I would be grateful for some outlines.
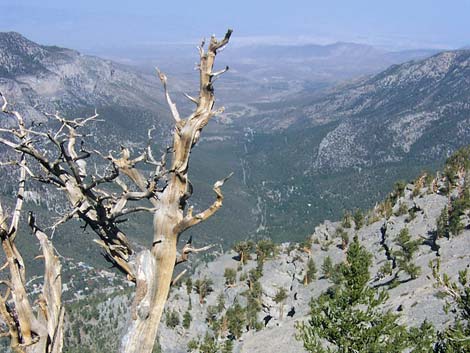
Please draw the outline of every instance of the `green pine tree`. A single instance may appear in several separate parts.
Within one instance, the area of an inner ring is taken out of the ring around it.
[[[321,268],[322,268],[323,277],[327,279],[329,279],[333,274],[334,270],[334,266],[332,260],[330,256],[326,256],[324,260]]]
[[[245,311],[241,305],[236,300],[234,305],[226,310],[226,316],[228,320],[227,327],[229,331],[236,339],[240,338],[244,328],[246,320]]]
[[[227,339],[224,343],[222,347],[222,349],[221,353],[232,353],[234,348],[233,341],[229,339]]]
[[[450,236],[449,221],[449,209],[446,205],[442,210],[439,216],[436,221],[436,237],[439,238],[449,238]]]
[[[275,303],[277,303],[279,306],[279,317],[281,321],[283,317],[283,313],[284,303],[287,298],[288,297],[287,292],[284,288],[279,288],[275,295],[273,299]]]
[[[239,259],[242,265],[245,265],[248,260],[251,259],[250,253],[254,250],[254,245],[252,241],[242,241],[237,243],[233,246],[233,250],[238,253],[239,257]]]
[[[358,230],[362,228],[364,224],[364,215],[361,209],[356,209],[353,216],[355,226],[355,230]]]
[[[307,285],[317,278],[316,277],[317,269],[314,261],[313,258],[309,258],[309,261],[308,259],[306,270],[304,278],[304,285]]]
[[[203,304],[205,300],[205,297],[213,291],[212,284],[213,286],[213,282],[211,278],[204,277],[204,278],[196,280],[193,285],[196,292],[199,296],[200,305],[201,304]]]
[[[446,304],[443,308],[447,311],[452,307],[457,314],[454,323],[438,333],[438,337],[435,349],[435,353],[466,353],[470,352],[470,274],[468,270],[459,271],[458,282],[452,282],[448,275],[440,273],[440,263],[438,259],[432,266],[433,271],[433,275],[436,280],[437,286],[444,289],[443,293],[447,295],[450,300]]]
[[[360,244],[356,236],[347,251],[347,260],[338,268],[342,273],[342,279],[340,283],[310,303],[311,315],[309,321],[298,324],[298,333],[296,337],[303,342],[304,347],[308,352],[323,353],[357,353],[400,353],[405,352],[422,353],[431,351],[434,334],[432,326],[425,322],[421,327],[410,330],[397,322],[399,317],[389,311],[384,312],[380,306],[387,300],[389,294],[384,290],[380,291],[368,286],[370,278],[371,255]]]
[[[192,322],[192,317],[189,311],[186,311],[183,316],[182,326],[186,329],[188,329],[190,328],[191,320]]]
[[[226,287],[227,286],[229,287],[234,285],[236,281],[236,279],[237,273],[235,269],[231,268],[225,268],[224,275]]]
[[[400,232],[396,238],[397,245],[401,248],[393,253],[397,260],[397,263],[399,270],[404,272],[410,276],[410,279],[416,279],[419,275],[421,271],[421,268],[412,262],[414,255],[422,242],[421,240],[412,240],[408,228],[404,227]]]
[[[202,353],[218,353],[219,351],[219,346],[214,336],[213,336],[208,333],[207,332],[204,338],[199,347],[199,352]]]

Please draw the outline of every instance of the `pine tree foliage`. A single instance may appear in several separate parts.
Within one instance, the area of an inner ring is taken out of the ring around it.
[[[283,288],[279,288],[275,295],[273,299],[275,303],[277,303],[279,306],[279,316],[281,320],[283,317],[283,309],[285,300],[288,298],[287,291]]]
[[[323,262],[321,269],[322,269],[323,277],[327,279],[331,277],[333,274],[334,270],[334,266],[332,260],[330,256],[326,256]]]
[[[442,331],[438,333],[438,338],[435,349],[435,353],[465,353],[470,352],[470,274],[467,268],[459,272],[458,282],[452,282],[448,275],[440,273],[440,263],[438,259],[436,262],[431,264],[433,275],[436,281],[436,286],[442,289],[449,299],[444,308],[447,312],[451,306],[457,314],[454,322]]]
[[[237,243],[233,246],[233,250],[239,255],[239,259],[242,265],[245,265],[247,261],[251,259],[251,253],[254,249],[254,243],[251,241],[242,241]]]
[[[470,207],[470,193],[469,189],[465,187],[462,193],[457,198],[452,201],[450,211],[449,209],[448,223],[449,233],[455,236],[460,234],[464,228],[461,218]]]
[[[353,216],[355,226],[355,230],[358,230],[362,228],[365,222],[364,215],[364,214],[361,209],[356,209]]]
[[[447,206],[445,206],[441,212],[439,216],[436,221],[436,234],[437,238],[448,238],[450,237],[449,218],[448,213],[449,215],[449,211]]]
[[[170,328],[174,328],[180,324],[180,320],[179,315],[176,311],[172,310],[170,310],[165,313],[165,320],[166,326]]]
[[[343,273],[341,282],[310,303],[311,315],[309,321],[298,324],[298,330],[297,339],[302,341],[305,349],[310,352],[321,353],[400,353],[406,351],[416,353],[430,352],[434,341],[434,331],[431,325],[425,322],[418,328],[409,329],[398,323],[399,316],[388,311],[384,312],[380,306],[387,300],[389,294],[384,290],[380,291],[367,285],[370,280],[369,268],[371,264],[371,256],[360,244],[356,236],[348,249],[346,261],[337,269]]]
[[[231,335],[237,339],[241,337],[246,320],[245,311],[241,305],[236,301],[233,306],[232,306],[227,310],[226,315],[228,319],[228,329]]]
[[[344,213],[343,218],[341,224],[342,227],[347,228],[351,228],[352,216],[351,212],[347,210]]]
[[[444,174],[448,180],[451,185],[455,185],[456,181],[459,179],[458,176],[460,172],[470,170],[470,146],[468,146],[460,149],[455,152],[447,159],[444,170]]]
[[[206,296],[213,291],[213,280],[210,278],[204,277],[204,278],[196,280],[193,285],[196,292],[199,296],[200,303],[202,304],[204,301]]]
[[[262,290],[261,283],[258,281],[259,277],[250,279],[250,285],[248,290],[242,293],[247,299],[247,304],[245,310],[245,315],[246,323],[249,329],[259,330],[262,326],[258,319],[258,314],[262,309]],[[255,270],[253,273],[257,273]]]
[[[225,268],[224,272],[225,284],[228,286],[232,286],[235,284],[236,280],[236,276],[237,274],[235,269],[231,268]]]
[[[222,346],[222,353],[232,353],[233,351],[234,345],[232,340],[228,339],[227,339]]]
[[[304,279],[304,284],[307,285],[316,279],[316,275],[317,271],[316,265],[313,259],[314,258],[309,258],[308,262],[307,263]]]
[[[183,328],[188,329],[189,329],[191,324],[192,318],[192,317],[189,311],[186,311],[183,316],[183,319],[182,324]]]
[[[272,258],[277,255],[278,251],[276,244],[270,239],[263,239],[259,241],[258,241],[256,245],[255,250],[257,257],[257,261],[262,264],[267,259]]]
[[[419,275],[421,271],[420,267],[413,263],[413,257],[422,242],[421,240],[412,240],[408,228],[403,228],[398,235],[396,239],[397,245],[401,248],[393,253],[396,258],[399,270],[404,272],[410,276],[410,279],[416,279]]]
[[[213,336],[208,333],[207,332],[204,338],[199,347],[199,352],[202,353],[218,353],[219,351],[219,346],[214,336]]]

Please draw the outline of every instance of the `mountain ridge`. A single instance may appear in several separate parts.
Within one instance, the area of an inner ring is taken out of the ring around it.
[[[373,88],[383,74],[389,76],[401,67],[416,65],[411,63],[394,66],[372,77],[360,78],[315,95],[306,89],[292,99],[242,105],[241,114],[229,102],[227,123],[209,125],[193,155],[194,184],[201,199],[196,202],[201,205],[211,202],[210,183],[220,177],[213,175],[214,165],[227,174],[235,170],[235,176],[228,185],[225,205],[209,226],[202,225],[198,233],[207,241],[216,236],[228,243],[232,242],[234,237],[224,224],[230,224],[239,231],[238,237],[249,234],[256,237],[268,234],[278,241],[287,237],[301,239],[311,227],[325,218],[339,217],[345,207],[369,207],[388,190],[396,179],[414,177],[422,168],[435,169],[450,152],[466,142],[467,121],[459,116],[458,139],[451,135],[456,131],[448,111],[455,115],[465,113],[467,106],[445,106],[446,101],[451,103],[460,96],[442,97],[444,110],[413,116],[408,113],[402,116],[399,108],[406,102],[411,110],[426,100],[413,101],[405,94],[400,95],[399,81],[382,78],[389,86]],[[46,76],[22,74],[12,78],[0,77],[0,89],[10,94],[10,100],[29,119],[36,120],[45,119],[43,113],[59,110],[67,114],[91,114],[96,107],[106,122],[97,125],[94,134],[106,134],[105,150],[125,143],[135,149],[143,148],[147,140],[146,130],[156,123],[156,140],[164,146],[168,139],[171,123],[158,80],[154,77],[134,71],[110,61],[79,54],[75,51],[35,45],[36,50],[50,50],[65,53],[66,58],[56,65],[51,65]],[[466,72],[463,76],[455,77],[460,88],[453,90],[465,98]],[[230,118],[232,113],[243,115],[246,107],[255,109],[246,119]],[[242,212],[249,222],[233,219],[232,214]],[[231,88],[221,89],[217,88],[217,94],[231,95]],[[419,92],[424,87],[423,95],[428,89],[423,83],[413,88]],[[441,121],[440,127],[432,129],[433,124]],[[438,133],[448,135],[438,138],[433,136]],[[178,92],[180,76],[174,89]],[[174,95],[176,102],[180,103],[179,95]],[[234,78],[227,75],[228,81],[233,82]],[[180,105],[183,113],[186,106]]]
[[[2,32],[0,36],[0,89],[9,95],[9,101],[17,104],[16,109],[27,111],[26,117],[34,116],[35,119],[44,119],[43,112],[49,112],[60,111],[64,113],[87,109],[98,109],[119,106],[131,110],[135,110],[137,119],[142,118],[146,111],[157,113],[157,119],[153,122],[169,122],[169,115],[163,104],[164,100],[160,91],[160,86],[155,77],[150,77],[125,66],[91,56],[83,55],[74,50],[52,46],[43,46],[29,40],[17,32]],[[112,115],[106,118],[113,119]]]
[[[248,144],[247,169],[252,171],[248,182],[259,195],[266,210],[268,229],[277,233],[282,226],[286,228],[277,239],[300,230],[306,232],[304,225],[312,225],[324,218],[340,217],[342,209],[357,207],[370,207],[391,188],[395,180],[413,178],[423,170],[436,170],[452,152],[470,143],[470,51],[452,51],[438,54],[430,58],[392,66],[378,74],[349,82],[315,95],[305,91],[292,99],[281,101],[275,104],[265,103],[257,105],[260,113],[252,118],[249,125],[252,129],[252,142]],[[286,215],[286,209],[296,213],[296,222]]]

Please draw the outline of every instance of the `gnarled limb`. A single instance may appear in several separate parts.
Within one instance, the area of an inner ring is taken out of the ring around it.
[[[178,111],[176,106],[171,99],[167,86],[167,78],[165,74],[163,74],[157,67],[157,72],[158,76],[161,81],[164,88],[165,94],[166,99],[171,111],[173,117],[178,126],[181,121],[181,119]]]
[[[219,41],[212,35],[206,50],[204,41],[199,48],[199,93],[197,98],[189,97],[197,105],[192,114],[183,119],[169,94],[166,75],[159,72],[166,98],[175,122],[172,147],[167,149],[159,162],[154,158],[150,145],[134,158],[130,149],[122,146],[120,156],[114,156],[112,150],[106,155],[96,151],[90,152],[83,149],[85,134],[81,131],[87,124],[97,120],[97,113],[87,118],[69,120],[57,113],[47,116],[60,124],[56,131],[40,131],[37,127],[26,130],[21,114],[9,110],[5,99],[1,110],[16,120],[17,128],[1,130],[0,143],[5,145],[37,162],[41,168],[41,175],[34,175],[35,169],[29,172],[35,180],[56,186],[66,195],[72,211],[55,224],[53,229],[70,218],[79,218],[100,237],[96,242],[103,247],[107,259],[128,275],[129,280],[136,282],[136,295],[133,306],[133,314],[119,350],[123,353],[151,353],[172,281],[175,264],[182,260],[186,260],[189,253],[207,250],[209,246],[198,249],[186,245],[180,258],[177,253],[177,243],[183,231],[209,218],[222,206],[223,197],[221,188],[226,178],[213,184],[217,199],[208,209],[193,216],[191,209],[185,214],[187,203],[193,192],[188,174],[190,154],[200,137],[202,130],[214,116],[222,112],[224,108],[214,109],[215,102],[213,82],[229,68],[213,72],[215,56],[229,41],[232,31],[228,30],[224,38]],[[154,229],[151,248],[131,257],[133,250],[127,237],[118,226],[122,216],[145,211],[154,212],[153,225]],[[92,155],[99,156],[109,162],[109,167],[103,175],[91,172],[86,163]],[[151,165],[153,172],[149,177],[138,168],[141,163]],[[167,170],[165,156],[171,152],[171,164]],[[51,157],[51,151],[43,149],[45,144],[52,147],[56,154]],[[142,206],[142,202],[150,202],[153,207]],[[121,191],[116,193],[116,185]],[[27,172],[26,166],[21,171]]]
[[[63,342],[64,318],[64,310],[61,298],[62,291],[61,272],[61,265],[52,244],[45,233],[37,227],[35,223],[32,219],[32,214],[30,213],[30,219],[29,223],[33,233],[39,241],[41,247],[44,260],[45,271],[43,287],[42,293],[38,301],[40,308],[38,315],[40,321],[44,323],[47,328],[47,336],[41,337],[40,341],[44,346],[45,352],[56,353],[62,352]]]
[[[10,225],[7,224],[7,218],[0,202],[0,240],[7,261],[6,266],[9,270],[9,281],[2,281],[2,284],[7,286],[6,292],[0,296],[0,316],[6,324],[8,329],[7,335],[11,338],[11,346],[14,352],[29,353],[58,353],[62,352],[63,334],[63,323],[64,313],[61,298],[62,289],[61,278],[61,266],[52,246],[46,235],[35,224],[34,217],[30,214],[29,223],[42,248],[42,256],[45,261],[44,279],[43,288],[38,301],[38,307],[34,310],[28,298],[26,287],[24,262],[15,244],[15,239],[17,235],[20,215],[22,210],[24,195],[24,187],[26,176],[25,168],[21,168],[16,205],[11,218]],[[20,166],[24,166],[24,155],[21,155]]]
[[[101,239],[106,251],[115,264],[132,279],[133,275],[131,267],[127,263],[132,250],[125,234],[119,229],[113,220],[122,213],[122,209],[114,208],[118,204],[122,204],[121,198],[107,193],[97,188],[98,185],[114,181],[118,177],[120,170],[114,163],[112,173],[101,178],[90,176],[91,182],[88,186],[85,181],[87,174],[85,159],[91,154],[81,149],[80,155],[76,148],[77,137],[81,136],[76,129],[81,127],[97,118],[97,114],[87,118],[69,120],[62,117],[58,114],[50,115],[61,123],[59,130],[54,134],[48,132],[47,136],[57,148],[59,154],[55,161],[51,163],[46,157],[46,152],[39,149],[29,138],[29,134],[24,128],[24,122],[21,114],[15,111],[9,111],[5,102],[3,106],[3,112],[12,116],[16,119],[19,129],[9,131],[13,138],[20,141],[0,139],[0,143],[3,143],[26,155],[30,156],[39,163],[43,171],[43,175],[34,177],[35,179],[45,183],[58,186],[64,191],[74,210],[72,215],[85,221]],[[134,199],[133,194],[124,197],[124,199]],[[130,212],[136,212],[142,210],[138,208]],[[67,134],[63,133],[64,130],[69,132]],[[65,215],[66,219],[71,218]]]
[[[182,223],[187,200],[191,195],[192,189],[188,176],[188,172],[190,152],[199,138],[201,131],[207,124],[214,113],[212,109],[215,102],[212,81],[213,77],[212,70],[217,50],[227,44],[232,32],[230,29],[222,41],[218,41],[212,36],[208,49],[204,52],[204,43],[199,47],[200,59],[200,87],[198,99],[193,100],[197,105],[195,111],[187,118],[178,122],[173,137],[172,159],[170,168],[168,172],[168,182],[166,187],[159,195],[157,209],[154,216],[154,236],[152,246],[152,253],[156,261],[156,280],[158,285],[152,305],[153,309],[147,319],[137,318],[132,323],[131,329],[134,333],[128,332],[126,337],[142,337],[138,347],[130,344],[129,340],[123,339],[120,352],[127,353],[151,352],[165,304],[173,278],[174,267],[177,262],[177,254],[176,247],[179,236],[184,230],[208,218],[218,210],[222,204],[223,196],[220,189],[224,181],[215,183],[214,190],[217,195],[217,201],[197,219],[186,219],[189,223]]]
[[[192,247],[191,242],[191,240],[183,247],[181,255],[177,258],[176,263],[176,265],[188,261],[189,257],[189,254],[193,253],[197,253],[209,250],[215,246],[214,244],[208,245],[200,248],[196,248]]]
[[[206,220],[216,213],[218,209],[222,208],[223,199],[223,195],[221,191],[221,187],[225,184],[224,183],[234,174],[232,173],[225,178],[218,181],[214,184],[213,189],[216,194],[216,199],[212,205],[204,211],[197,214],[193,216],[191,207],[187,215],[183,219],[176,227],[175,231],[180,234],[186,230]]]

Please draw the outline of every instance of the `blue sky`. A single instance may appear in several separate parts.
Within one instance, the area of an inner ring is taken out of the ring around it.
[[[328,1],[302,0],[267,1],[261,0],[214,1],[142,0],[127,1],[113,0],[0,0],[0,31],[17,31],[36,41],[46,44],[55,44],[85,50],[101,48],[120,47],[168,42],[182,42],[193,43],[201,37],[214,33],[221,35],[229,25],[234,29],[234,41],[241,43],[261,42],[272,43],[326,43],[338,41],[350,41],[373,44],[396,49],[424,47],[455,48],[470,44],[470,0],[395,0],[391,1],[369,0],[332,0]]]

